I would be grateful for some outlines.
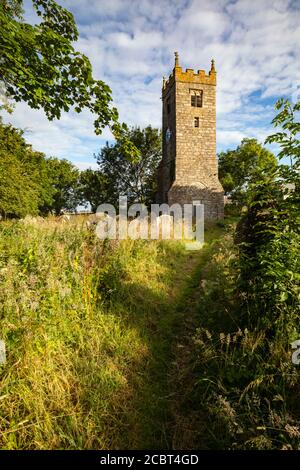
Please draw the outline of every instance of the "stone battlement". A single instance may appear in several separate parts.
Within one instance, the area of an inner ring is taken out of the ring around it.
[[[168,79],[163,78],[163,84],[162,88],[163,92],[169,88],[176,81],[192,83],[203,84],[216,85],[216,72],[214,63],[213,59],[211,63],[211,68],[208,74],[206,74],[205,70],[198,70],[196,73],[192,68],[188,68],[184,71],[180,65],[179,67],[179,60],[178,53],[175,53],[175,65],[171,74]]]

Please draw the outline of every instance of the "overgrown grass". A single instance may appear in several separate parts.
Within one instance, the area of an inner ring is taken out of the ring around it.
[[[177,380],[182,384],[173,400],[174,415],[173,430],[173,447],[178,448],[225,449],[300,449],[300,409],[298,399],[300,384],[299,366],[292,363],[292,351],[290,343],[293,338],[289,338],[284,327],[272,336],[267,328],[248,328],[240,327],[244,322],[241,306],[243,299],[239,298],[236,287],[239,273],[236,266],[236,247],[233,242],[233,234],[230,230],[219,242],[207,248],[206,262],[200,268],[195,278],[196,287],[191,294],[191,323],[185,325],[185,335],[181,342],[177,368],[172,379],[174,384]]]
[[[165,448],[171,446],[168,424],[172,419],[169,376],[172,366],[174,335],[180,332],[185,299],[190,293],[186,286],[193,281],[193,272],[199,261],[197,254],[186,251],[181,243],[169,241],[143,241],[101,242],[79,223],[63,225],[50,220],[33,223],[9,222],[0,225],[0,273],[1,339],[5,340],[7,348],[7,363],[0,367],[0,413],[1,449],[92,449]],[[223,229],[216,226],[209,231],[211,238],[218,237]]]
[[[143,448],[250,449],[300,449],[299,368],[291,362],[290,338],[285,335],[272,336],[267,329],[244,328],[237,288],[237,254],[232,235],[236,218],[232,217],[223,223],[206,225],[206,246],[200,252],[187,252],[179,241],[101,241],[80,222],[65,225],[49,220],[34,223],[8,222],[0,225],[0,273],[1,337],[7,344],[7,363],[0,367],[0,415],[1,449],[139,449]]]

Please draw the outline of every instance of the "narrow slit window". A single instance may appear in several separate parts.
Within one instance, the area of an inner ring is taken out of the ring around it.
[[[194,127],[199,128],[199,117],[195,117],[194,120]]]

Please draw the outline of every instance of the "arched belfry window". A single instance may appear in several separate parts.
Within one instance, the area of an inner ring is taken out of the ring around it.
[[[202,107],[203,105],[203,90],[190,90],[191,96],[191,106],[194,107]]]

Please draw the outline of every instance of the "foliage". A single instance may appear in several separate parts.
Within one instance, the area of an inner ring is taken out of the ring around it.
[[[280,145],[281,149],[278,155],[279,159],[286,157],[288,157],[290,161],[290,165],[292,168],[299,169],[300,159],[300,142],[299,138],[300,128],[300,122],[298,121],[300,108],[300,101],[293,105],[287,100],[281,99],[276,102],[275,108],[280,112],[274,117],[272,122],[275,127],[281,127],[280,131],[270,136],[266,139],[266,143],[276,143]]]
[[[242,401],[246,400],[248,408],[253,412],[252,423],[247,425],[253,428],[255,413],[255,400],[260,403],[260,416],[256,425],[261,432],[256,436],[249,434],[245,446],[264,448],[300,448],[300,424],[294,395],[300,384],[299,372],[291,360],[291,342],[299,338],[300,291],[299,286],[300,274],[300,260],[299,159],[300,142],[298,138],[300,126],[296,119],[300,104],[293,106],[287,101],[280,100],[275,107],[280,111],[273,121],[276,127],[280,126],[282,130],[266,139],[268,143],[278,143],[281,147],[279,158],[288,157],[291,165],[279,165],[273,174],[262,174],[259,180],[249,185],[248,192],[248,208],[238,224],[235,240],[238,251],[235,267],[237,275],[236,286],[239,299],[239,327],[250,333],[252,354],[247,358],[244,345],[241,345],[244,356],[243,366],[247,365],[247,379],[242,396]],[[232,388],[239,386],[239,377],[237,372],[233,372]],[[232,363],[238,363],[235,359],[228,359]]]
[[[129,203],[136,202],[140,202],[149,205],[154,200],[156,189],[156,182],[157,168],[162,156],[161,151],[161,135],[159,130],[149,126],[141,130],[139,127],[131,128],[126,135],[139,151],[141,158],[137,161],[128,160],[120,147],[119,143],[112,145],[106,145],[97,156],[97,161],[99,165],[100,175],[105,175],[105,182],[107,202],[117,204],[119,195],[127,195]],[[94,196],[94,200],[101,200],[101,194]]]
[[[9,125],[5,125],[0,122],[0,211],[2,215],[19,217],[28,214],[37,214],[42,201],[48,200],[51,193],[47,178],[46,163],[44,156],[38,152],[34,152],[24,139],[22,135],[23,133]]]
[[[274,155],[260,144],[254,139],[244,138],[236,150],[230,150],[219,153],[219,177],[224,189],[225,193],[230,195],[233,201],[241,205],[247,202],[248,187],[258,181],[264,173],[266,175],[273,173],[277,165],[277,161]]]
[[[137,158],[138,154],[135,148],[126,136],[126,125],[118,123],[118,113],[116,108],[111,106],[112,99],[110,87],[101,80],[94,80],[92,73],[92,68],[88,58],[74,49],[73,44],[78,40],[78,31],[72,14],[53,0],[32,0],[33,6],[40,19],[39,24],[32,25],[24,21],[22,14],[23,0],[0,0],[0,48],[1,52],[0,71],[0,81],[4,86],[7,96],[16,101],[24,101],[31,107],[37,109],[43,109],[49,119],[60,118],[62,111],[68,112],[73,107],[78,113],[85,109],[90,110],[96,117],[94,124],[96,134],[100,134],[104,127],[109,126],[127,158]]]
[[[236,240],[239,245],[240,254],[239,265],[240,272],[239,287],[243,301],[243,311],[247,313],[246,323],[258,326],[267,326],[274,332],[280,327],[280,334],[288,334],[291,340],[297,338],[298,330],[297,326],[298,322],[299,289],[297,285],[300,270],[299,259],[300,234],[299,201],[295,201],[295,194],[286,195],[282,187],[282,181],[277,181],[277,184],[266,181],[252,190],[252,200],[248,210],[239,223]]]
[[[25,168],[21,168],[18,159],[12,155],[4,153],[0,149],[0,210],[1,216],[24,216],[29,213],[34,214],[38,214],[38,198],[39,188],[26,173]]]
[[[300,124],[295,121],[295,111],[299,110],[299,105],[292,106],[289,102],[281,100],[275,105],[280,111],[273,121],[276,126],[281,126],[283,130],[267,138],[267,142],[276,142],[282,146],[278,158],[290,157],[291,166],[280,165],[275,173],[276,179],[263,179],[257,184],[250,187],[249,194],[250,205],[247,212],[243,217],[239,225],[237,239],[240,250],[240,288],[245,300],[245,308],[249,313],[249,320],[255,325],[262,323],[269,325],[275,332],[279,328],[280,334],[287,333],[292,340],[295,335],[299,334],[297,326],[298,320],[299,291],[297,282],[300,270],[299,261],[300,232],[299,187],[299,156],[300,142],[297,137],[300,129]]]
[[[292,350],[290,346],[290,339],[280,324],[276,324],[277,334],[271,335],[269,326],[252,322],[245,326],[243,297],[237,288],[239,281],[239,250],[234,241],[234,227],[231,227],[225,236],[212,246],[207,248],[206,262],[194,280],[195,289],[190,298],[191,310],[188,317],[185,333],[180,336],[180,351],[178,355],[178,372],[173,381],[177,381],[180,373],[180,384],[174,398],[175,402],[174,445],[190,449],[300,449],[300,426],[298,397],[300,388],[300,377],[298,367],[292,363]],[[250,316],[254,309],[248,303]]]
[[[291,362],[291,354],[287,338],[283,335],[279,338],[270,338],[264,328],[244,327],[241,314],[242,302],[237,296],[236,285],[238,278],[236,263],[238,255],[237,248],[233,243],[232,236],[228,236],[219,246],[205,268],[203,274],[206,284],[199,310],[201,321],[193,339],[196,361],[195,367],[199,378],[197,385],[197,394],[205,394],[205,411],[211,432],[209,437],[204,437],[204,441],[212,449],[268,449],[283,448],[287,445],[300,446],[300,423],[297,417],[297,408],[292,401],[284,401],[294,388],[300,386],[299,377]],[[214,315],[206,315],[207,303],[212,303],[213,299],[221,299],[214,303]],[[289,427],[294,428],[294,437],[289,434]]]
[[[91,169],[86,169],[80,173],[79,192],[82,202],[84,203],[88,202],[90,204],[92,212],[96,212],[98,205],[107,201],[107,192],[108,188],[107,179],[105,175],[101,172],[99,170],[95,171]]]
[[[3,217],[23,217],[27,215],[45,215],[51,212],[59,214],[62,209],[74,209],[79,199],[77,192],[79,173],[78,169],[70,162],[53,158],[47,159],[43,153],[34,151],[26,142],[23,136],[23,132],[10,125],[6,125],[0,122],[0,212]]]
[[[117,116],[116,110],[109,108],[111,97],[109,87],[102,82],[93,79],[91,66],[89,60],[83,55],[74,50],[72,43],[78,39],[78,34],[75,22],[72,14],[52,0],[34,0],[33,5],[41,20],[39,24],[33,25],[24,22],[22,17],[17,15],[12,3],[4,0],[0,6],[1,42],[1,53],[0,75],[5,84],[8,94],[16,101],[26,101],[32,108],[43,108],[49,119],[59,118],[62,110],[67,111],[74,105],[77,113],[86,107],[98,115],[95,126],[98,131]],[[21,6],[23,2],[19,1],[16,5]]]
[[[47,172],[53,191],[52,200],[50,204],[43,207],[43,211],[47,213],[51,211],[58,215],[64,210],[75,210],[79,200],[78,190],[79,180],[79,171],[72,163],[65,159],[49,158],[47,161]]]

